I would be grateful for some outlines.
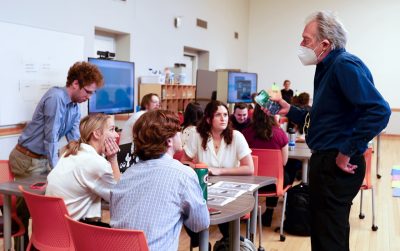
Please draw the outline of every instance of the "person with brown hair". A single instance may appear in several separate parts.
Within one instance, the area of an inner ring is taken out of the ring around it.
[[[47,173],[56,166],[59,156],[59,142],[61,138],[65,136],[68,141],[79,140],[79,124],[81,117],[81,112],[78,104],[87,101],[96,90],[103,86],[103,78],[98,68],[94,65],[87,62],[76,62],[69,70],[65,87],[52,87],[43,95],[36,108],[31,121],[27,125],[18,140],[17,144],[10,154],[9,159],[11,170],[16,179],[26,178],[34,174],[42,174]],[[28,226],[29,220],[29,213],[22,197],[17,198],[17,212],[25,226]],[[24,236],[24,240],[27,244],[29,237],[27,233]]]
[[[251,148],[264,149],[277,149],[281,151],[283,164],[282,168],[284,171],[284,185],[292,183],[294,179],[294,175],[290,176],[285,167],[288,161],[288,138],[285,132],[281,129],[273,116],[270,116],[264,113],[259,104],[256,104],[253,115],[253,118],[251,124],[243,130],[243,134],[248,143]],[[264,214],[262,214],[262,224],[265,226],[271,226],[272,218],[274,209],[276,206],[278,201],[278,197],[266,197],[266,210]],[[275,185],[270,185],[260,189],[263,191],[275,191]],[[259,169],[264,168],[269,168],[266,166],[259,166]]]
[[[95,114],[87,116],[81,120],[80,127],[81,136],[78,141],[72,141],[68,143],[62,156],[54,169],[50,173],[47,178],[48,184],[46,190],[46,195],[62,197],[72,218],[84,222],[98,224],[101,218],[101,200],[110,201],[110,189],[120,179],[120,174],[116,154],[119,148],[116,142],[118,135],[115,130],[114,120],[111,116],[102,114]]]
[[[240,131],[240,132],[250,124],[249,112],[248,105],[245,103],[236,103],[234,106],[234,112],[229,118],[232,123],[233,129]]]
[[[208,167],[209,175],[252,175],[254,171],[254,165],[251,155],[251,151],[243,135],[239,131],[233,130],[229,118],[228,106],[217,100],[208,103],[205,108],[203,117],[197,127],[197,134],[192,134],[184,148],[184,154],[181,160],[183,162],[204,162]],[[228,224],[220,224],[219,227],[224,239],[228,239],[229,235]],[[198,236],[189,231],[187,231],[191,238],[192,246],[198,246]]]
[[[111,226],[116,228],[144,230],[150,250],[178,250],[180,232],[183,224],[194,232],[199,232],[208,228],[210,221],[208,209],[196,174],[193,169],[174,159],[173,155],[182,149],[180,135],[180,127],[178,115],[170,111],[160,110],[153,110],[142,115],[135,124],[132,131],[135,148],[134,153],[135,159],[139,159],[134,167],[127,169],[118,184],[112,189],[110,206],[111,218]]]
[[[183,147],[186,143],[191,134],[196,133],[196,128],[197,124],[198,124],[203,116],[203,110],[200,104],[196,102],[190,102],[186,107],[184,113],[184,120],[181,126],[182,126],[182,133],[181,137],[182,141],[182,145]]]
[[[132,115],[125,123],[122,130],[119,144],[121,145],[123,144],[132,143],[132,129],[135,123],[141,115],[142,116],[145,112],[149,111],[154,110],[159,108],[160,104],[160,100],[158,95],[154,93],[149,93],[145,95],[142,98],[140,105],[140,111],[137,112]]]

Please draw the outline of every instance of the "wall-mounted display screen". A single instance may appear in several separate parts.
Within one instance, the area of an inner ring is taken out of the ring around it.
[[[97,66],[102,74],[104,79],[104,86],[96,91],[96,93],[91,96],[88,102],[88,113],[103,113],[108,114],[129,113],[134,112],[134,84],[135,76],[134,63],[132,62],[120,61],[104,59],[90,58],[87,61]]]
[[[235,72],[228,72],[228,94],[227,103],[235,103],[240,102],[251,103],[252,101],[251,94],[257,92],[257,73]]]

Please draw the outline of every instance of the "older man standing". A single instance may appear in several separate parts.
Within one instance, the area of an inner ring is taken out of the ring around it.
[[[280,114],[285,115],[295,123],[305,125],[306,133],[306,141],[312,152],[309,177],[311,217],[311,238],[312,250],[349,250],[349,235],[350,231],[349,216],[352,201],[358,192],[365,174],[365,161],[363,155],[369,141],[382,131],[387,125],[391,112],[388,104],[375,87],[371,73],[365,64],[357,57],[349,53],[345,49],[347,39],[345,30],[341,22],[330,12],[322,11],[310,15],[302,35],[303,39],[299,51],[299,58],[304,65],[317,65],[314,80],[314,90],[313,105],[310,112],[291,105],[281,99],[275,99],[281,106]]]

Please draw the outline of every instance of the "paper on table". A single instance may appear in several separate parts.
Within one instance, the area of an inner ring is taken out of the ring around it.
[[[391,168],[395,170],[400,170],[400,165],[395,165]]]
[[[393,190],[392,188],[392,193],[393,197],[400,197],[400,188],[394,188]]]
[[[212,205],[224,206],[230,202],[234,201],[236,199],[233,197],[227,197],[211,195],[210,194],[208,195],[207,204]]]
[[[248,191],[253,191],[259,186],[256,184],[246,183],[230,182],[224,181],[220,181],[216,183],[211,187],[217,187],[227,189],[243,190]]]
[[[208,188],[208,194],[219,196],[230,197],[238,197],[247,191],[245,190],[240,190],[223,188],[219,187],[212,186]]]
[[[393,180],[392,183],[392,187],[395,188],[400,188],[400,181],[398,180]]]
[[[392,175],[400,175],[400,170],[394,169],[392,169],[391,174]]]

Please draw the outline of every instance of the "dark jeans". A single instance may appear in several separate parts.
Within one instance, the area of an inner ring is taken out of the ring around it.
[[[349,236],[350,232],[349,215],[353,199],[357,194],[363,181],[365,173],[365,161],[363,155],[354,156],[350,159],[350,163],[359,166],[355,170],[355,174],[344,173],[336,164],[337,151],[331,151],[322,153],[315,153],[311,156],[310,163],[309,181],[310,195],[311,223],[311,242],[313,251],[329,250],[336,251],[345,251],[349,250]]]

